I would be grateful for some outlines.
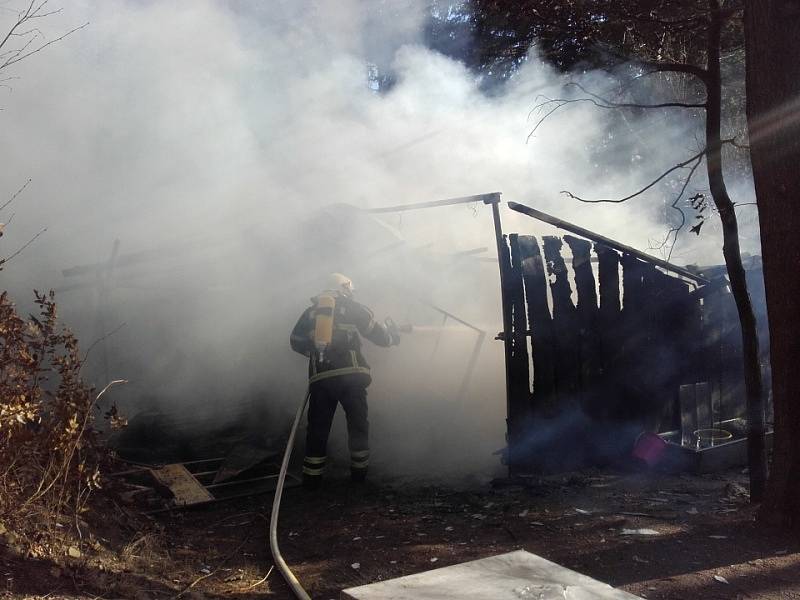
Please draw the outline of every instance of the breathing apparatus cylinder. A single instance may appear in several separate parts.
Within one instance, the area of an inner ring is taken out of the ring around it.
[[[335,299],[334,295],[324,294],[316,298],[314,342],[320,363],[324,360],[325,353],[331,343],[333,335],[333,327],[335,303]]]

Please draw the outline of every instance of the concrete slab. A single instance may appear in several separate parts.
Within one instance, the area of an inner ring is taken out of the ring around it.
[[[629,594],[528,552],[520,550],[513,552],[420,573],[395,579],[344,590],[340,596],[342,600],[441,600],[457,598],[461,600],[586,600],[593,599],[616,600],[632,600],[640,597]]]

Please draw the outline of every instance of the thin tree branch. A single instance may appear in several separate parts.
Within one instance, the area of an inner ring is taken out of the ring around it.
[[[686,224],[686,216],[682,208],[678,206],[679,201],[682,199],[691,180],[698,167],[702,162],[702,156],[697,158],[695,163],[692,166],[678,194],[675,198],[670,207],[678,211],[681,217],[681,223],[676,227],[670,228],[660,246],[656,247],[651,247],[648,249],[662,249],[668,244],[670,236],[674,234],[673,241],[666,259],[669,263],[673,250],[677,243],[677,238],[679,233]]]
[[[638,108],[651,109],[675,107],[680,108],[705,108],[705,104],[668,103],[654,104],[616,103],[605,104],[593,98],[579,98],[571,99],[559,98],[553,99],[547,98],[546,101],[535,107],[530,114],[551,104],[555,104],[555,106],[538,120],[527,136],[526,141],[529,141],[536,131],[548,117],[561,108],[570,104],[582,102],[588,102],[599,108],[610,109]]]
[[[637,13],[627,13],[628,18],[642,22],[651,23],[667,27],[671,27],[688,24],[700,20],[707,20],[712,14],[712,10],[703,10],[691,16],[678,19],[659,19],[651,14]],[[737,6],[733,6],[720,10],[718,13],[724,17],[730,16],[745,9],[742,4]]]
[[[6,68],[31,56],[43,50],[47,47],[64,39],[70,35],[84,28],[90,24],[87,22],[68,31],[59,37],[52,40],[42,45],[37,48],[19,56],[8,60],[1,65],[0,64],[0,69]]]
[[[573,98],[575,99],[560,98],[548,99],[540,105],[543,107],[553,103],[559,103],[563,105],[581,102],[588,102],[599,108],[611,109],[628,108],[632,108],[653,109],[675,107],[682,108],[705,108],[705,104],[696,104],[673,102],[654,104],[622,103],[613,102],[601,99],[597,100],[594,98]],[[541,108],[537,106],[534,110]]]
[[[235,555],[239,552],[239,551],[249,540],[252,532],[248,531],[244,538],[238,546],[226,557],[222,561],[215,570],[212,571],[197,578],[188,585],[182,590],[170,598],[169,600],[176,600],[184,595],[192,588],[200,582],[218,573],[229,561]]]
[[[628,14],[629,19],[644,23],[650,23],[667,27],[671,27],[685,25],[695,22],[704,20],[708,18],[709,12],[705,10],[704,12],[685,18],[672,20],[660,19],[648,15],[636,14]]]
[[[576,195],[566,190],[562,190],[561,193],[573,199],[586,203],[622,203],[638,196],[644,193],[673,172],[684,167],[701,158],[707,153],[707,149],[703,149],[702,151],[694,155],[688,159],[682,162],[677,164],[664,172],[641,189],[625,197],[616,199],[586,199]]]
[[[679,72],[694,75],[707,84],[708,73],[706,69],[698,66],[679,62],[653,61],[627,56],[609,47],[604,47],[604,51],[611,56],[625,63],[632,62],[650,70],[645,74],[650,74],[658,72]]]
[[[0,66],[1,69],[7,64],[11,64],[14,60],[27,50],[36,40],[36,36],[33,36],[24,43],[22,47],[12,50],[7,53],[11,58],[6,59],[5,63]]]
[[[676,72],[690,74],[695,76],[706,84],[708,75],[706,69],[685,63],[675,63],[652,61],[635,61],[640,65],[648,69],[646,74],[651,74],[659,72]]]
[[[92,350],[101,342],[114,335],[126,325],[126,322],[122,322],[122,323],[112,330],[106,333],[94,341],[89,347],[86,351],[81,362],[78,372],[80,373],[88,358]]]
[[[26,188],[30,184],[33,179],[29,178],[22,187],[17,190],[7,202],[0,206],[0,211],[4,209],[12,203]]]
[[[267,575],[263,578],[256,582],[239,591],[248,591],[267,581],[274,569],[274,565],[272,565],[268,571]]]
[[[29,17],[29,20],[39,18],[43,18],[56,14],[62,13],[63,9],[59,8],[45,13],[38,14],[34,14]]]
[[[34,28],[25,31],[12,34],[16,37],[24,37],[33,34],[37,35],[44,38],[45,36],[42,31],[38,28]]]
[[[6,35],[0,43],[0,48],[2,48],[12,36],[18,27],[24,23],[28,19],[34,4],[34,0],[32,0],[26,11],[19,13],[17,21],[9,30]]]
[[[18,255],[23,251],[45,232],[47,231],[47,228],[43,228],[26,243],[16,251],[12,254],[6,258],[0,259],[0,267]]]
[[[547,101],[534,108],[528,116],[530,116],[534,111],[538,110],[551,103],[555,103],[557,105],[539,119],[527,136],[526,143],[532,138],[536,131],[549,116],[567,104],[578,101],[579,100],[567,101],[555,99],[547,99]]]
[[[129,380],[120,379],[118,380],[113,380],[107,384],[99,394],[95,398],[93,403],[97,403],[104,394],[111,388],[117,385],[123,384],[127,384]],[[87,413],[88,415],[88,410]]]
[[[564,87],[569,86],[576,87],[584,93],[602,103],[604,108],[665,108],[669,107],[690,108],[706,108],[706,103],[669,102],[652,104],[632,103],[619,103],[605,98],[588,90],[581,84],[577,82],[567,82]]]
[[[652,104],[632,103],[621,103],[612,101],[588,90],[578,82],[569,82],[564,86],[574,86],[591,98],[549,98],[543,95],[536,97],[545,99],[528,113],[528,119],[535,112],[555,103],[555,106],[539,119],[530,132],[526,139],[528,141],[547,118],[555,112],[566,105],[581,102],[588,102],[599,108],[612,109],[638,108],[643,109],[677,108],[694,109],[707,107],[706,103],[669,102]]]

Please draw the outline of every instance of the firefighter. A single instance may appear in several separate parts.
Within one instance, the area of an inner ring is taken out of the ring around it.
[[[377,322],[369,309],[353,299],[353,281],[340,273],[330,275],[328,289],[311,299],[312,305],[304,311],[291,333],[290,340],[292,349],[309,358],[309,384],[310,394],[305,457],[303,464],[303,483],[308,488],[314,489],[319,486],[326,463],[326,446],[337,404],[341,403],[346,415],[350,455],[351,481],[364,482],[369,461],[367,388],[371,382],[370,368],[361,352],[361,336],[380,346],[386,347],[399,344],[400,338],[398,329],[389,318],[383,323]]]

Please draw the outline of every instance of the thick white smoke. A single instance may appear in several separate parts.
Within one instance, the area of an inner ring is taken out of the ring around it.
[[[130,411],[146,403],[218,410],[246,398],[287,408],[302,397],[306,364],[288,348],[288,333],[338,251],[347,247],[364,299],[379,315],[431,325],[442,317],[390,283],[414,280],[417,293],[489,332],[469,396],[460,406],[454,400],[472,342],[462,330],[444,334],[436,361],[425,361],[436,337],[410,336],[396,352],[367,349],[375,370],[371,409],[382,446],[397,438],[395,461],[384,458],[386,468],[401,475],[438,468],[461,473],[479,472],[496,463],[489,451],[503,446],[505,407],[500,343],[492,339],[500,327],[496,265],[466,261],[425,278],[409,256],[378,262],[369,257],[381,244],[360,248],[356,234],[303,225],[322,207],[339,202],[366,208],[496,191],[641,249],[665,234],[664,199],[657,192],[622,205],[586,206],[559,195],[564,188],[588,197],[623,196],[696,151],[693,124],[676,112],[674,119],[637,116],[639,136],[648,139],[649,157],[619,156],[619,164],[636,164],[611,177],[598,178],[593,152],[607,131],[609,113],[578,103],[555,113],[529,141],[537,95],[561,96],[564,79],[533,56],[505,88],[488,97],[465,66],[420,45],[427,4],[423,0],[392,3],[390,8],[359,0],[246,2],[110,0],[101,3],[76,1],[37,25],[49,38],[86,21],[90,25],[17,66],[10,89],[0,88],[0,117],[6,141],[0,149],[0,191],[8,197],[30,177],[32,183],[0,219],[16,214],[1,243],[6,256],[46,226],[47,232],[3,270],[4,284],[23,305],[30,289],[67,288],[58,297],[64,318],[86,344],[125,323],[90,360],[91,378],[124,377],[133,381],[123,395]],[[383,220],[422,254],[436,257],[484,246],[493,257],[494,235],[488,208],[479,204],[388,216]],[[154,249],[148,260],[115,269],[103,293],[91,277],[63,277],[62,268],[107,261],[119,239],[119,257]],[[697,240],[682,234],[677,262],[720,262],[720,238],[709,224]],[[367,84],[368,62],[392,67],[398,82],[388,93],[378,94]],[[551,234],[553,230],[505,210],[503,216],[507,231]],[[608,84],[603,74],[582,75],[584,84],[600,91]],[[0,16],[5,30],[17,7],[7,1]],[[336,252],[319,248],[318,239],[332,239]],[[744,249],[757,252],[755,235]]]

